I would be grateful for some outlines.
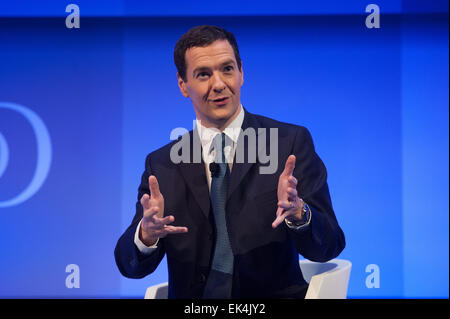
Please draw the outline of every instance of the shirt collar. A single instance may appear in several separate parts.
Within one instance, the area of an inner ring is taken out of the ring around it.
[[[240,110],[238,115],[223,131],[226,135],[228,137],[236,144],[238,139],[244,118],[244,111],[242,105],[240,105]],[[210,146],[214,137],[221,132],[216,128],[208,128],[202,125],[200,120],[196,118],[196,128],[203,148],[210,149],[206,146]]]

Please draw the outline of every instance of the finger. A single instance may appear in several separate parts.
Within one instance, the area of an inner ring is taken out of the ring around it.
[[[275,220],[272,224],[272,227],[275,228],[279,226],[280,224],[284,222],[285,218],[294,214],[292,210],[288,210],[288,211],[285,210],[283,214],[282,214],[278,217]]]
[[[167,216],[163,218],[155,218],[155,224],[159,225],[163,225],[163,226],[173,222],[175,220],[173,216]]]
[[[149,185],[151,197],[155,197],[156,198],[160,196],[161,195],[159,187],[159,184],[155,176],[153,175],[152,174],[149,178]]]
[[[288,195],[289,193],[289,197],[293,198],[297,197],[297,190],[294,188],[288,187],[287,190]]]
[[[275,228],[279,226],[284,220],[284,214],[281,214],[283,215],[278,216],[274,221],[272,224],[272,228]]]
[[[289,182],[291,186],[295,188],[296,187],[298,182],[296,178],[295,177],[291,175],[288,179]]]
[[[272,225],[273,228],[276,228],[283,220],[281,216],[283,215],[283,211],[285,211],[281,208],[278,208],[276,214],[277,217],[276,218],[273,222]]]
[[[283,174],[288,176],[292,175],[295,167],[295,162],[296,158],[294,155],[290,155],[286,161],[285,166],[283,173]]]
[[[168,233],[169,234],[186,233],[188,232],[188,228],[187,227],[169,226],[165,225],[167,226],[164,226],[164,231]]]
[[[276,215],[277,217],[281,215],[282,214],[284,209],[279,207],[276,212]]]
[[[283,211],[285,210],[289,210],[295,207],[294,202],[286,201],[279,201],[277,205],[278,205],[279,208],[278,209]],[[278,214],[278,210],[277,212],[277,216],[279,216]]]
[[[150,204],[149,202],[150,198],[148,194],[144,193],[140,200],[140,202],[141,204],[145,211],[146,210],[150,208]]]

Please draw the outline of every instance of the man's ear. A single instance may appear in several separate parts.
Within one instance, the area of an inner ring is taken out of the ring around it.
[[[177,73],[178,85],[183,96],[185,97],[189,97],[188,91],[187,90],[186,85],[184,81],[181,77],[177,71]]]

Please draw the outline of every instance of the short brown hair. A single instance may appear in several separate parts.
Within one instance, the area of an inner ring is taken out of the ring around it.
[[[209,45],[218,40],[227,40],[233,49],[237,64],[240,72],[242,65],[236,40],[234,35],[230,32],[220,27],[207,25],[202,25],[191,28],[190,30],[180,37],[175,46],[174,53],[174,60],[178,73],[182,79],[186,82],[186,67],[185,54],[188,49],[194,47],[204,47]]]

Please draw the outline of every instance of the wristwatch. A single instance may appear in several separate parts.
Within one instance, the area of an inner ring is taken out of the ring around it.
[[[286,219],[286,222],[289,227],[297,227],[301,226],[305,224],[309,221],[310,217],[310,209],[308,205],[302,199],[303,203],[302,216],[302,221],[299,221],[293,222]]]

